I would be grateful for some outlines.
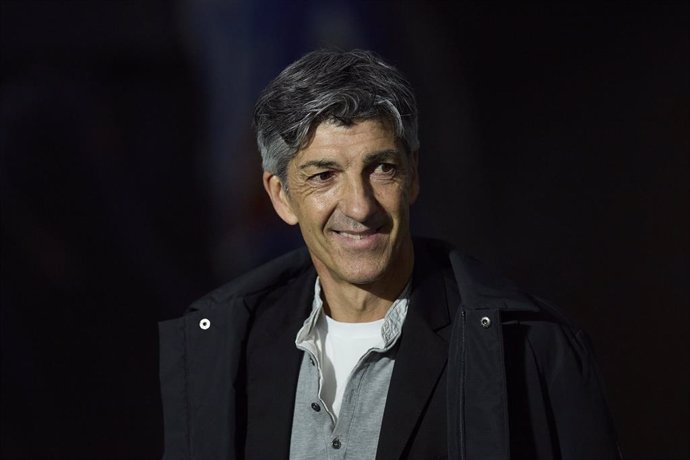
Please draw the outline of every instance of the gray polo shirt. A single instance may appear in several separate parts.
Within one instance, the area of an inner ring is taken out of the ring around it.
[[[299,375],[295,399],[290,452],[290,458],[294,460],[353,459],[362,460],[375,458],[380,430],[389,384],[395,361],[395,346],[400,336],[409,303],[409,284],[386,313],[381,331],[383,342],[383,347],[369,349],[355,365],[346,386],[339,415],[336,419],[321,397],[323,356],[316,325],[323,312],[320,284],[317,277],[312,312],[296,336],[296,348],[305,351]]]

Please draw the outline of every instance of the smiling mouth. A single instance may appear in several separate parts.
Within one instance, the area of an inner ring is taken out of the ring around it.
[[[341,231],[337,230],[333,230],[333,232],[342,237],[354,240],[362,240],[380,233],[381,227],[377,228],[369,229],[362,231],[351,231],[343,230]]]
[[[356,233],[340,232],[336,231],[337,234],[346,238],[352,239],[355,240],[361,240],[370,236],[374,234],[376,232]]]
[[[341,230],[332,230],[332,235],[334,235],[338,245],[342,246],[343,249],[355,251],[370,251],[380,247],[383,242],[383,238],[382,227],[372,229],[368,229],[363,231]]]

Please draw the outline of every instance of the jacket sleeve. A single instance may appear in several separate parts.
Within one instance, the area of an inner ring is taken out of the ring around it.
[[[604,394],[603,384],[594,357],[590,341],[585,332],[564,326],[551,328],[547,342],[541,337],[541,344],[532,343],[533,348],[537,344],[541,369],[547,388],[547,399],[550,407],[558,445],[562,460],[607,459],[615,460],[621,458],[608,406]]]

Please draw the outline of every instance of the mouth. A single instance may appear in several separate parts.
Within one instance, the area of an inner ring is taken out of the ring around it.
[[[359,232],[337,231],[333,231],[337,234],[342,237],[354,240],[361,240],[369,237],[377,233],[377,230],[367,230],[369,231]]]
[[[381,231],[381,227],[373,229],[368,229],[363,231],[341,230],[332,230],[332,233],[341,246],[350,250],[372,250],[380,246],[382,242],[383,235]]]

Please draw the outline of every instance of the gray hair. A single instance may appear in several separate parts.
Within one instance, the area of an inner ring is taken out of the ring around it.
[[[263,91],[256,104],[254,116],[258,147],[261,153],[263,169],[278,176],[285,186],[288,164],[300,149],[307,145],[314,130],[319,124],[325,121],[347,126],[361,120],[380,119],[390,122],[394,128],[396,137],[404,142],[408,154],[419,149],[416,102],[411,86],[401,73],[372,52],[361,50],[346,51],[318,50],[307,54],[283,70]]]

